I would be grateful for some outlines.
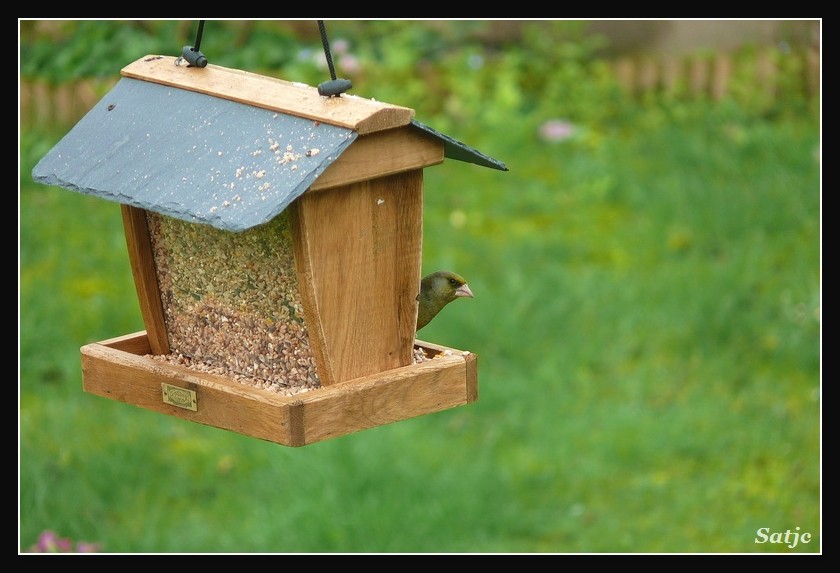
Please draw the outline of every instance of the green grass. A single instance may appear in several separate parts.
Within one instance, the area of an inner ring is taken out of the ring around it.
[[[423,331],[423,339],[478,353],[480,399],[474,404],[300,448],[288,448],[150,412],[82,392],[79,346],[143,328],[128,262],[118,205],[31,183],[30,169],[62,134],[24,132],[21,137],[20,254],[20,549],[27,549],[46,528],[76,540],[99,542],[105,552],[821,552],[820,388],[821,218],[818,123],[810,117],[760,118],[708,105],[684,110],[649,108],[619,123],[594,125],[566,143],[546,144],[536,137],[537,118],[513,118],[473,139],[449,132],[509,165],[506,174],[453,161],[425,170],[424,269],[451,268],[467,277],[476,298],[454,303]],[[793,548],[753,542],[758,528],[811,531],[813,542]]]

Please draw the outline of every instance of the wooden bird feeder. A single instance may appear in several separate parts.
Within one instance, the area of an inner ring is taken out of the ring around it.
[[[323,97],[316,88],[213,65],[200,68],[177,64],[175,57],[149,55],[126,66],[118,83],[34,168],[34,180],[121,203],[129,257],[146,330],[81,347],[83,390],[129,404],[289,446],[300,446],[476,401],[478,394],[476,354],[415,340],[418,289],[421,276],[423,169],[443,162],[446,157],[506,171],[505,165],[414,120],[412,109],[352,96]]]

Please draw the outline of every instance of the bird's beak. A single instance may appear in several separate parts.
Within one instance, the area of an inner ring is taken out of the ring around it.
[[[468,297],[472,298],[473,294],[468,285],[464,284],[455,290],[455,297]]]

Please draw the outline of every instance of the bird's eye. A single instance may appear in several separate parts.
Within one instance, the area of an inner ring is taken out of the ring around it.
[[[458,286],[458,282],[456,279],[452,278],[450,278],[449,281],[450,285],[457,288]]]

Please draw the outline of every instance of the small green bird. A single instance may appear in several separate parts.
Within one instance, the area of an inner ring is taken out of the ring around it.
[[[418,308],[417,327],[418,331],[429,323],[447,304],[460,297],[467,297],[472,298],[473,294],[463,277],[455,273],[447,271],[438,271],[427,276],[422,279],[420,292],[416,298],[419,303]]]

